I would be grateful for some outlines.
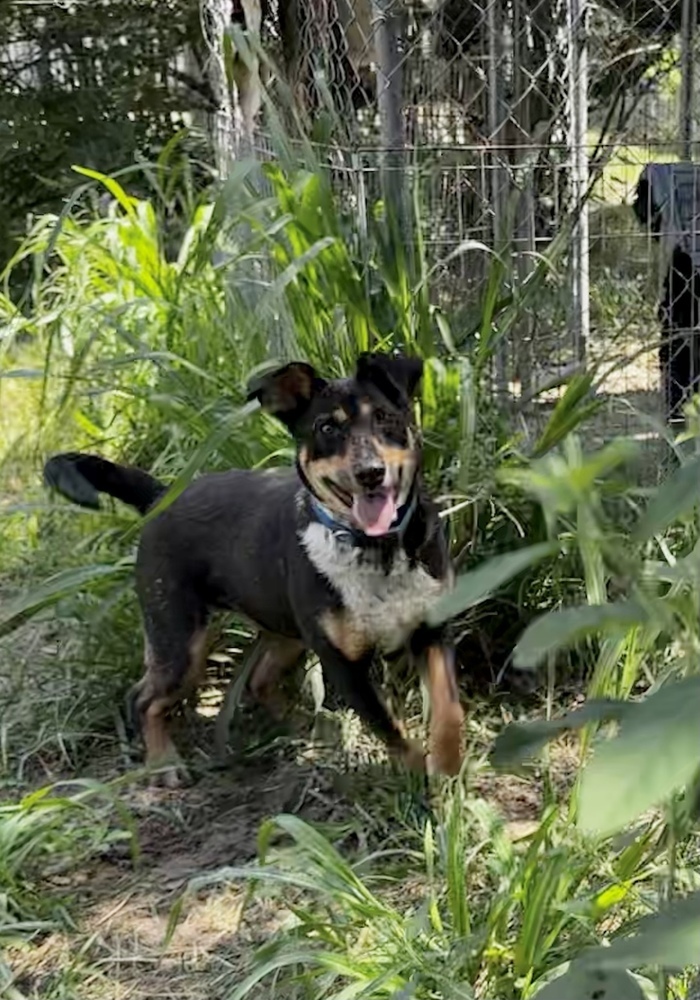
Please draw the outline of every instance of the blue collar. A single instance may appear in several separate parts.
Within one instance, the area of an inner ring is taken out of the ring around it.
[[[354,526],[340,520],[308,490],[310,508],[317,522],[330,530],[336,538],[356,544],[363,540],[370,541],[378,541],[389,536],[402,536],[417,506],[417,494],[414,488],[409,501],[397,510],[397,515],[385,535],[372,538]]]

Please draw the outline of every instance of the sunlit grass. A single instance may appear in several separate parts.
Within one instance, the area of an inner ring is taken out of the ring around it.
[[[650,163],[670,163],[677,162],[679,158],[676,145],[672,143],[661,145],[651,143],[647,145],[625,143],[615,145],[611,150],[603,168],[602,175],[594,187],[592,194],[593,202],[609,205],[622,205],[631,204],[635,196],[637,183],[644,166]],[[589,135],[589,148],[592,154],[599,137],[592,131]]]

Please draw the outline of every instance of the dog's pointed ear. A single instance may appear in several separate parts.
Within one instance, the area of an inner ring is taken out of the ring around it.
[[[323,380],[317,377],[314,367],[304,362],[291,362],[283,367],[263,372],[253,376],[248,382],[247,393],[247,400],[257,399],[265,410],[282,422],[291,430],[306,410],[314,395],[323,384]]]
[[[356,370],[356,378],[358,382],[371,382],[388,398],[395,403],[405,405],[415,396],[423,373],[424,364],[422,359],[403,355],[392,355],[373,353],[363,353],[358,358]]]

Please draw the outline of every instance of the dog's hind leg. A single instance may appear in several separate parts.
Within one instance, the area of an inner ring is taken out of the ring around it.
[[[250,677],[249,687],[253,696],[275,719],[280,720],[284,715],[287,708],[287,701],[284,695],[283,686],[284,675],[298,664],[305,656],[305,644],[300,640],[264,633],[262,647]]]
[[[217,756],[221,761],[225,758],[229,731],[235,710],[246,685],[257,701],[267,708],[272,716],[279,719],[284,713],[285,701],[281,688],[283,675],[300,661],[305,653],[304,644],[300,641],[263,632],[259,634],[247,652],[240,671],[229,684],[216,722],[215,745]]]
[[[145,674],[132,691],[133,717],[138,723],[145,745],[147,767],[158,769],[162,774],[162,780],[169,788],[179,785],[179,773],[185,775],[186,771],[174,747],[169,730],[169,716],[173,706],[201,683],[206,661],[206,627],[203,615],[180,607],[181,614],[176,617],[168,608],[168,621],[156,620],[151,613],[146,613]]]

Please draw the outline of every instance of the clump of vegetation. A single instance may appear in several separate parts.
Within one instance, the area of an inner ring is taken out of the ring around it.
[[[551,762],[545,764],[545,803],[539,820],[515,840],[498,814],[470,788],[471,767],[440,801],[436,826],[429,820],[402,865],[379,852],[352,865],[343,859],[331,842],[294,816],[283,815],[261,832],[261,864],[211,873],[192,882],[192,887],[243,879],[256,885],[281,887],[291,913],[289,925],[260,951],[252,972],[229,995],[240,999],[272,975],[282,996],[324,998],[365,996],[549,998],[680,996],[666,974],[696,962],[700,917],[696,834],[700,748],[697,737],[700,690],[697,673],[699,584],[696,497],[700,460],[689,458],[649,498],[627,531],[609,521],[604,501],[611,492],[635,498],[614,474],[630,455],[630,442],[618,441],[587,457],[574,436],[568,436],[560,452],[509,470],[507,478],[538,499],[556,549],[576,546],[584,571],[586,603],[544,611],[522,634],[513,658],[524,669],[555,662],[562,652],[577,646],[590,660],[589,699],[578,709],[542,720],[511,723],[497,737],[490,756],[496,770],[530,773],[549,740],[580,730],[578,779],[566,795],[557,794]],[[497,556],[460,577],[449,610],[478,602],[534,558],[545,557],[548,547],[540,545]],[[420,897],[407,905],[400,890],[407,870],[422,872]],[[276,825],[294,844],[270,850],[270,834]],[[650,681],[652,686],[641,698],[629,696]],[[611,593],[623,580],[624,596]]]
[[[148,468],[180,491],[199,470],[288,462],[291,444],[276,424],[243,403],[246,379],[269,356],[306,358],[332,375],[346,372],[361,349],[398,347],[426,359],[421,411],[429,482],[445,502],[461,577],[455,592],[434,615],[453,618],[465,641],[500,650],[523,672],[542,668],[547,690],[538,721],[514,718],[523,709],[507,703],[503,718],[471,723],[472,761],[459,780],[436,791],[432,817],[414,815],[396,830],[391,810],[376,824],[360,811],[365,846],[350,857],[337,846],[337,829],[323,832],[286,813],[261,831],[261,863],[203,875],[193,888],[245,880],[269,896],[273,888],[291,916],[260,953],[247,978],[227,981],[225,996],[242,997],[272,976],[279,996],[327,1000],[365,996],[510,998],[682,996],[683,982],[667,975],[698,960],[696,783],[699,766],[697,652],[700,641],[696,502],[699,463],[676,441],[674,472],[646,496],[635,483],[636,445],[623,439],[585,448],[588,423],[597,411],[595,371],[570,376],[517,434],[508,403],[495,401],[491,370],[498,345],[545,283],[557,280],[553,266],[565,250],[565,233],[521,284],[510,273],[507,255],[492,255],[476,321],[451,313],[440,299],[421,245],[409,256],[379,203],[365,230],[358,232],[350,200],[336,198],[328,171],[309,148],[292,163],[282,142],[273,162],[240,161],[220,191],[169,190],[175,146],[155,166],[152,198],[135,198],[117,180],[85,170],[86,200],[36,222],[4,276],[31,262],[35,277],[25,303],[1,295],[4,452],[2,587],[3,777],[13,794],[37,774],[93,769],[119,727],[118,700],[139,667],[141,641],[130,577],[139,522],[123,507],[85,513],[48,501],[39,487],[41,460],[55,447],[89,449]],[[12,825],[27,813],[26,800],[0,813],[0,840],[13,845],[5,865],[17,902],[7,909],[9,922],[44,918],[40,887],[30,909],[22,901],[31,879],[17,858],[85,857],[109,836],[92,815],[76,823],[79,798],[37,799],[27,837],[11,841]],[[539,788],[538,816],[517,834],[479,790],[478,781],[513,768]],[[571,662],[585,676],[588,701],[562,717],[558,680]],[[574,774],[561,782],[549,741],[561,736],[574,751]],[[169,239],[161,193],[167,189],[168,214],[176,200],[180,242]],[[111,196],[106,214],[87,208],[94,185]],[[402,888],[413,879],[419,889],[408,902]],[[687,437],[698,433],[690,412]]]

